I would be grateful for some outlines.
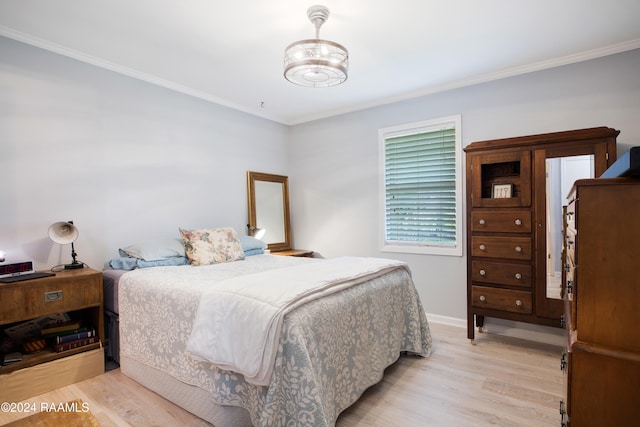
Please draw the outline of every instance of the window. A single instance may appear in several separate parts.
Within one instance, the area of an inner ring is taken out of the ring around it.
[[[382,166],[381,199],[382,251],[449,255],[462,256],[462,213],[461,124],[460,115],[379,130],[380,154]]]

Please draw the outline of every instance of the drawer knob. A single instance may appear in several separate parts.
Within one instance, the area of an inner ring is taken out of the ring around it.
[[[518,299],[517,299],[515,303],[517,305],[515,306],[521,307],[522,305],[522,301]]]
[[[516,279],[519,280],[523,277],[522,276],[521,273],[516,273],[515,276]]]
[[[522,221],[519,219],[517,219],[513,222],[515,222],[515,225],[519,226],[522,225]]]
[[[522,248],[520,246],[516,246],[515,249],[516,252],[522,252]]]
[[[486,248],[484,244],[480,244],[479,247],[479,249],[484,251]]]
[[[479,273],[481,276],[485,276],[486,275],[486,271],[483,269],[482,268],[479,272]]]
[[[483,295],[482,294],[479,298],[479,300],[483,302],[486,301],[486,297]]]
[[[484,219],[481,219],[478,221],[480,225],[485,225],[485,223],[486,223]]]

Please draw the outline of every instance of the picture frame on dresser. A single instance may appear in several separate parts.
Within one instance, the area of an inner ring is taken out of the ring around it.
[[[512,192],[512,183],[492,183],[492,198],[498,198],[502,199],[507,198],[511,198]]]

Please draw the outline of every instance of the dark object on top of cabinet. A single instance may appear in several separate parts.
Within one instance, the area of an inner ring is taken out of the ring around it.
[[[630,177],[640,177],[640,145],[635,147],[632,147],[626,152],[605,171],[601,176],[601,178]]]
[[[599,177],[616,159],[616,138],[620,131],[605,127],[594,128],[476,142],[466,146],[467,228],[467,293],[468,339],[475,340],[475,326],[483,328],[485,316],[542,325],[560,327],[563,310],[560,287],[561,281],[562,209],[560,184],[554,180],[565,167],[554,162],[574,163],[578,158],[586,167],[586,175],[572,176],[569,188],[575,179]],[[558,214],[554,219],[547,214],[558,210]]]

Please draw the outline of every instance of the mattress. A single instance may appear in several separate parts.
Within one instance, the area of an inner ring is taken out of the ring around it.
[[[106,354],[107,358],[120,364],[119,327],[119,315],[118,298],[119,281],[123,274],[127,272],[126,270],[117,270],[105,269],[103,272],[103,292],[105,323],[105,331],[106,335],[104,341]]]
[[[119,285],[119,300],[122,372],[199,416],[214,422],[207,411],[186,407],[190,404],[175,396],[175,382],[184,384],[187,389],[196,390],[204,402],[210,401],[210,410],[217,414],[219,408],[240,407],[239,426],[246,422],[247,414],[253,425],[262,426],[292,425],[333,426],[339,414],[359,398],[365,389],[381,380],[385,368],[397,360],[402,351],[427,357],[431,350],[431,338],[425,314],[410,275],[405,269],[394,270],[357,285],[298,307],[285,317],[271,381],[267,387],[250,384],[238,373],[222,370],[209,363],[196,361],[185,351],[201,295],[212,282],[221,278],[255,273],[268,269],[283,268],[305,262],[323,262],[302,258],[259,255],[242,261],[196,268],[190,266],[153,268],[135,276],[144,276],[149,280],[133,280],[133,275],[122,276]],[[167,381],[153,381],[139,376],[143,365],[145,372],[155,372]],[[188,276],[179,282],[171,278],[177,270]]]
[[[119,314],[118,299],[119,280],[123,274],[127,272],[126,270],[117,270],[105,269],[103,272],[103,284],[104,306],[105,310],[115,314]]]

